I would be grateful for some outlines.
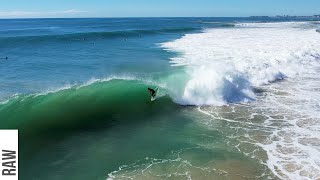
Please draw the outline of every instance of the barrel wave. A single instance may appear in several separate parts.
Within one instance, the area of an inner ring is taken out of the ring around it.
[[[77,128],[93,125],[99,121],[110,121],[129,117],[133,115],[136,117],[144,116],[145,114],[158,112],[157,108],[165,109],[176,105],[166,96],[159,99],[155,103],[150,102],[150,96],[147,90],[148,85],[141,81],[135,80],[112,79],[112,80],[103,82],[101,81],[83,86],[77,86],[43,94],[25,95],[21,95],[11,99],[0,105],[0,111],[1,127],[6,128],[17,128],[26,132],[32,131],[58,128],[62,129]]]

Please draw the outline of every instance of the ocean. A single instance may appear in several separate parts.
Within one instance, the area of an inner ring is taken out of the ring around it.
[[[157,179],[320,179],[320,21],[315,19],[273,18],[254,17],[248,18],[94,18],[72,19],[0,19],[0,129],[19,129],[19,179],[69,180]],[[152,102],[147,88],[159,88],[156,100]]]

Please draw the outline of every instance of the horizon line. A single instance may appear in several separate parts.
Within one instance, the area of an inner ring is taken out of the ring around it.
[[[105,16],[107,17],[102,16],[98,16],[86,17],[87,16],[79,17],[4,17],[0,17],[0,20],[20,19],[94,19],[92,18],[102,19],[115,18],[113,19],[120,18],[118,19],[123,18],[248,18],[259,17],[264,18],[262,17],[269,18],[276,18],[280,17],[287,18],[293,18],[297,17],[304,18],[320,18],[320,15],[271,15],[273,16],[265,15],[253,15],[249,16],[127,16],[129,17],[123,16],[113,16],[115,17],[109,16]]]

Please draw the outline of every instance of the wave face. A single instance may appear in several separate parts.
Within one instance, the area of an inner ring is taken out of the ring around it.
[[[165,109],[170,108],[174,105],[169,98],[165,96],[158,100],[156,105],[150,105],[150,96],[147,90],[148,85],[142,81],[131,79],[108,79],[104,80],[97,80],[82,86],[76,86],[63,88],[54,92],[50,92],[41,94],[27,95],[19,95],[7,101],[0,104],[0,119],[6,121],[0,121],[1,128],[17,128],[25,133],[32,133],[38,130],[42,131],[50,129],[66,129],[71,128],[75,129],[82,126],[86,127],[90,125],[99,124],[96,121],[124,119],[131,117],[141,117],[148,113],[152,113],[156,114],[158,108]]]
[[[178,103],[190,105],[219,105],[227,103],[249,101],[255,98],[252,87],[256,87],[289,77],[295,77],[308,71],[308,66],[313,64],[319,55],[320,41],[320,35],[313,29],[307,28],[303,28],[306,23],[301,22],[297,23],[258,23],[236,24],[238,28],[222,29],[207,29],[203,33],[195,34],[188,34],[180,39],[171,42],[163,43],[162,47],[170,51],[178,52],[180,55],[171,59],[172,64],[176,66],[187,66],[187,72],[191,78],[186,84],[182,94],[178,99]]]

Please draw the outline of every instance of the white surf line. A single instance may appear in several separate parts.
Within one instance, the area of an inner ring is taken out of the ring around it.
[[[201,148],[197,146],[196,147],[184,148],[176,151],[172,151],[171,154],[172,154],[172,158],[166,159],[162,159],[156,158],[146,157],[131,164],[127,165],[123,165],[118,168],[118,170],[116,170],[108,174],[108,176],[107,180],[119,179],[120,178],[134,179],[138,178],[139,175],[146,177],[148,177],[147,173],[148,173],[153,176],[165,178],[174,177],[178,176],[179,177],[185,177],[188,179],[192,179],[192,174],[187,170],[189,169],[185,169],[186,167],[193,168],[197,169],[203,172],[210,173],[214,173],[223,176],[227,176],[229,173],[223,170],[209,167],[202,167],[193,165],[190,161],[183,159],[180,154],[186,151]],[[167,163],[171,164],[172,163],[177,163],[179,164],[175,165],[174,166],[179,169],[176,170],[180,170],[183,172],[174,172],[163,174],[157,174],[153,172],[152,172],[151,168],[156,165],[167,164]],[[133,175],[129,176],[127,174],[131,174]],[[131,173],[135,173],[136,171],[136,175]],[[122,171],[123,173],[122,175],[121,173]]]
[[[241,121],[237,121],[221,117],[222,116],[215,116],[210,113],[205,111],[201,109],[201,106],[200,106],[196,108],[198,109],[197,110],[202,113],[214,119],[211,120],[218,120],[230,122],[235,123],[247,125],[250,127],[252,126],[257,127],[263,128],[276,129],[272,126],[268,126],[260,125],[256,123],[252,123],[251,121],[249,122]],[[241,128],[243,127],[238,127]],[[248,118],[247,120],[249,120]]]

